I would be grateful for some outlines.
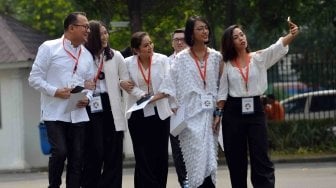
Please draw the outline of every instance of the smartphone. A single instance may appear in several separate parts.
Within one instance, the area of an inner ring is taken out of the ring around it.
[[[137,101],[136,100],[137,105],[139,105],[143,102],[147,101],[151,96],[152,95],[147,94],[149,95],[147,95],[143,97]]]
[[[291,20],[290,16],[288,16],[287,21],[288,23],[292,21]]]
[[[81,86],[77,86],[71,90],[71,93],[78,93],[82,91],[82,90],[86,88],[83,87]]]

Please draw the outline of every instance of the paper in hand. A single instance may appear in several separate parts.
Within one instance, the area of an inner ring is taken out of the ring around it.
[[[127,110],[127,114],[128,113],[138,110],[143,109],[151,100],[154,96],[149,95],[140,99],[132,106]]]
[[[80,86],[77,86],[73,88],[70,93],[71,93],[69,100],[68,98],[68,103],[67,105],[64,113],[67,113],[75,110],[78,109],[77,106],[78,101],[83,100],[87,93],[84,87]]]

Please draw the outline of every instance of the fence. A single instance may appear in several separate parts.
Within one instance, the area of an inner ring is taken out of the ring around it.
[[[276,99],[282,102],[285,109],[286,115],[285,119],[291,120],[292,119],[315,119],[336,118],[336,66],[335,57],[330,57],[330,61],[324,61],[308,59],[306,56],[299,54],[289,54],[268,70],[268,89],[266,94],[274,94]]]

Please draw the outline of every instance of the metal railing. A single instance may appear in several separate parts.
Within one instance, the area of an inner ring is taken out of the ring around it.
[[[336,57],[330,57],[330,61],[324,60],[312,59],[312,55],[308,59],[305,55],[299,54],[289,54],[268,70],[268,89],[265,94],[273,94],[278,101],[285,100],[291,97],[296,98],[297,101],[290,104],[284,104],[286,112],[286,119],[313,119],[336,118],[336,94],[331,91],[327,94],[321,94],[321,91],[326,90],[336,90]],[[303,98],[305,93],[306,100],[302,99],[298,101],[300,97]],[[296,104],[297,111],[293,110]]]

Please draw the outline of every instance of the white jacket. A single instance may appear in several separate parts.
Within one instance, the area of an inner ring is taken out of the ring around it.
[[[114,54],[113,58],[112,59],[105,62],[103,67],[105,75],[107,90],[110,102],[112,112],[116,131],[122,131],[126,130],[127,124],[127,122],[124,113],[125,111],[123,99],[121,94],[120,81],[123,80],[129,80],[129,75],[123,57],[119,51],[113,50]]]
[[[152,57],[151,72],[151,81],[153,89],[154,94],[158,93],[159,88],[164,78],[167,74],[169,70],[169,66],[168,57],[162,54],[154,53]],[[134,55],[125,59],[126,64],[128,69],[131,80],[134,82],[135,86],[131,93],[127,96],[126,109],[129,109],[132,105],[136,103],[136,101],[142,97],[146,92],[142,90],[138,87],[139,83],[138,82],[138,66],[137,62],[138,56]],[[169,105],[168,98],[163,98],[155,102],[158,112],[160,119],[164,120],[173,114]],[[129,119],[132,113],[126,113],[126,117]]]

